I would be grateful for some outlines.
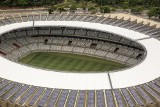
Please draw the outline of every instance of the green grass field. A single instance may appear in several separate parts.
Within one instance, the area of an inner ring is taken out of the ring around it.
[[[99,72],[110,71],[118,69],[127,67],[127,65],[122,64],[108,60],[107,60],[100,58],[93,57],[82,55],[73,54],[67,53],[47,52],[35,52],[19,60],[19,62],[29,65],[37,67],[42,68],[53,70],[58,70],[70,72]]]

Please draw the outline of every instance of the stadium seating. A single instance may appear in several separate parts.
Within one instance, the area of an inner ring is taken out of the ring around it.
[[[64,37],[42,37],[40,34],[39,37],[21,37],[9,39],[6,39],[4,43],[2,40],[1,47],[3,48],[0,48],[2,52],[5,52],[9,54],[5,57],[10,58],[9,55],[14,55],[15,61],[18,61],[18,59],[26,55],[27,55],[33,51],[56,51],[69,52],[83,54],[101,57],[106,59],[108,58],[112,60],[120,62],[125,63],[128,65],[132,65],[136,64],[142,60],[144,56],[140,50],[137,50],[137,52],[134,48],[128,47],[121,47],[120,45],[112,43],[99,41],[95,40],[85,39],[76,38]],[[92,42],[93,43],[97,44],[96,45],[95,49],[91,47]],[[142,56],[137,59],[138,54],[142,54]],[[45,39],[49,40],[49,42],[45,43],[44,44]],[[71,44],[69,44],[69,41],[71,41]],[[14,59],[12,58],[11,58],[12,60]]]
[[[11,31],[4,34],[0,36],[1,41],[0,46],[0,51],[6,53],[4,57],[12,61],[18,62],[18,59],[32,52],[37,51],[56,51],[69,52],[81,54],[92,55],[98,57],[109,59],[119,62],[124,63],[128,65],[133,66],[141,62],[144,57],[145,57],[145,53],[142,47],[128,39],[112,34],[106,32],[98,31],[94,31],[90,29],[80,28],[54,27],[38,27],[34,28],[28,28]],[[29,85],[12,81],[6,79],[0,78],[0,107],[14,107],[29,106],[40,107],[44,106],[49,107],[55,106],[56,107],[115,107],[160,107],[160,79],[158,78],[154,80],[147,83],[142,84],[135,86],[113,89],[89,90],[58,89],[36,86]],[[139,32],[157,38],[160,36],[160,30],[154,27],[150,27],[148,24],[144,25],[143,22],[137,23],[137,20],[132,21],[129,19],[124,21],[124,18],[118,19],[117,17],[111,18],[109,15],[108,17],[92,15],[88,14],[58,13],[55,12],[54,14],[48,14],[44,13],[38,14],[27,14],[7,15],[2,19],[0,21],[0,26],[8,25],[14,23],[18,23],[30,21],[70,21],[81,21],[93,23],[98,23],[121,27]],[[97,45],[95,48],[90,47],[92,43]],[[44,43],[45,39],[47,39],[47,44]]]
[[[127,28],[133,30],[134,30],[147,34],[151,36],[155,36],[151,33],[156,31],[157,30],[160,31],[157,29],[153,26],[154,27],[150,27],[146,24],[147,25],[143,25],[143,22],[139,23],[138,24],[136,20],[134,21],[129,20],[131,19],[125,20],[124,19],[124,18],[119,19],[116,17],[115,17],[112,19],[109,15],[107,18],[103,16],[89,15],[84,15],[86,14],[80,15],[81,14],[61,13],[63,14],[58,13],[50,14],[42,13],[40,14],[28,14],[30,15],[25,14],[19,15],[21,14],[13,15],[9,15],[11,16],[6,15],[5,18],[0,20],[0,25],[2,26],[13,23],[18,23],[22,22],[33,21],[33,18],[36,21],[50,21],[52,20],[69,21],[73,20],[72,21],[76,20],[78,21],[82,21],[94,23],[94,22],[98,23],[107,24],[111,25],[116,26]],[[158,35],[160,34],[159,32],[158,32],[157,36]]]
[[[160,84],[159,78],[151,82],[133,87],[129,87],[120,89],[108,90],[86,90],[88,91],[82,90],[72,90],[62,89],[64,90],[58,89],[54,89],[41,87],[33,86],[28,85],[10,81],[5,79],[0,78],[0,89],[1,89],[0,93],[1,97],[0,102],[1,106],[7,106],[8,104],[11,106],[17,105],[28,106],[42,106],[46,105],[48,107],[55,105],[58,107],[61,107],[65,105],[68,106],[72,106],[77,105],[77,107],[83,107],[85,103],[88,107],[92,107],[96,105],[96,107],[111,107],[122,106],[124,107],[128,105],[129,106],[137,106],[137,105],[141,106],[145,106],[147,105],[153,107],[158,107],[158,102],[154,100],[156,98],[159,102],[160,96],[158,93],[160,92],[160,86],[157,84]],[[13,102],[17,102],[16,104]]]

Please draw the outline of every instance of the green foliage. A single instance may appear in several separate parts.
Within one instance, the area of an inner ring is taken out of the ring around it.
[[[10,0],[3,0],[5,1],[1,1],[1,5],[5,6],[6,5],[10,3]]]
[[[131,6],[135,6],[139,4],[140,2],[140,0],[129,0],[129,3]]]
[[[94,10],[93,11],[92,9],[91,14],[94,14],[98,12],[96,9]]]
[[[70,10],[73,11],[77,9],[76,4],[72,4],[70,7]]]
[[[139,14],[144,10],[142,6],[139,6],[131,8],[131,12],[134,14]]]
[[[50,7],[48,10],[49,15],[50,13],[51,15],[53,11]]]
[[[88,8],[89,11],[92,11],[96,9],[96,8],[91,6],[91,7]]]
[[[116,11],[116,9],[115,8],[111,8],[111,11]]]
[[[65,11],[64,7],[58,7],[57,9],[60,13],[64,11]]]
[[[55,6],[51,6],[50,9],[54,11],[58,8]]]
[[[28,0],[18,0],[18,4],[21,6],[27,6],[28,4]]]
[[[53,5],[54,6],[51,6],[48,10],[49,14],[50,14],[57,9],[57,7]]]
[[[0,6],[24,6],[22,7],[26,6],[30,7],[28,6],[36,6],[34,5],[38,6],[49,5],[54,4],[52,5],[59,3],[60,3],[64,0],[0,0]]]
[[[102,6],[101,8],[100,6],[100,12],[103,13],[110,13],[111,11],[110,7],[106,6]]]
[[[71,10],[75,10],[75,6],[77,8],[81,8],[86,9],[84,8],[89,8],[89,10],[94,11],[95,11],[94,7],[107,6],[109,5],[111,7],[118,8],[122,9],[120,8],[126,9],[131,8],[133,12],[137,13],[138,11],[138,14],[140,10],[133,7],[136,7],[141,6],[145,9],[149,9],[153,7],[160,7],[160,0],[0,0],[0,6],[10,6],[10,7],[14,6],[23,7],[40,6],[48,5],[49,6],[55,5],[59,4],[58,5],[57,7],[61,6],[62,3],[64,9],[65,8],[71,8]],[[111,10],[114,11],[114,9]],[[150,12],[149,14],[151,14]]]
[[[128,8],[129,8],[129,2],[122,2],[122,7],[124,10]]]
[[[52,5],[50,4],[54,5],[56,0],[43,0],[43,2],[42,3],[46,5]]]
[[[93,14],[97,13],[99,10],[100,9],[92,6],[87,9]]]
[[[149,18],[153,17],[154,15],[155,19],[157,16],[160,20],[160,7],[152,7],[147,14]]]

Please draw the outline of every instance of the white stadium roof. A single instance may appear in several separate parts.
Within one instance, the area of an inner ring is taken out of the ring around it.
[[[88,28],[98,30],[105,31],[120,35],[130,39],[135,40],[141,44],[146,48],[147,53],[146,57],[140,64],[128,69],[126,69],[122,71],[112,72],[110,73],[110,77],[112,82],[113,88],[121,88],[142,84],[151,81],[159,77],[160,75],[160,71],[159,73],[160,68],[159,64],[160,58],[160,51],[157,50],[160,48],[160,43],[157,39],[151,38],[147,39],[141,39],[143,38],[148,38],[149,36],[130,30],[113,26],[100,24],[96,23],[83,22],[71,21],[36,21],[34,25],[35,26],[62,26],[75,27]],[[8,79],[13,81],[27,84],[32,85],[46,87],[54,88],[73,89],[83,90],[88,89],[111,89],[108,74],[106,73],[69,73],[61,72],[47,71],[45,70],[28,67],[14,62],[12,62],[2,57],[0,57],[0,63],[1,67],[0,74],[2,78]],[[7,25],[1,27],[0,34],[16,29],[22,28],[31,27],[33,26],[33,22],[21,22],[23,23],[18,23]]]

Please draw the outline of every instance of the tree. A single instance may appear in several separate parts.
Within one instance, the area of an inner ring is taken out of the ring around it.
[[[153,15],[156,19],[158,17],[160,20],[160,7],[152,7],[147,14],[149,18],[153,17]]]
[[[18,0],[18,4],[21,6],[27,6],[28,4],[28,0]]]
[[[48,10],[49,15],[50,13],[51,15],[53,11],[50,7]]]
[[[70,7],[71,12],[72,11],[75,11],[77,9],[76,4],[72,4]]]
[[[87,9],[90,11],[92,11],[96,9],[96,8],[92,6]]]
[[[10,4],[10,0],[5,0],[1,2],[1,5],[7,6],[6,5]]]
[[[138,5],[139,4],[139,0],[127,0],[129,1],[129,5],[134,6]]]
[[[122,2],[122,7],[124,10],[128,8],[129,8],[129,3],[127,2]]]
[[[43,0],[42,3],[46,5],[51,5],[53,1],[54,3],[54,0]],[[38,1],[39,0],[37,0],[37,1]]]
[[[102,6],[101,8],[100,6],[100,12],[103,13],[110,13],[111,11],[110,7],[106,6]]]
[[[64,7],[58,7],[57,10],[59,10],[60,13],[64,11],[65,11]]]
[[[143,7],[139,6],[138,6],[131,8],[131,12],[135,14],[139,14],[143,11]]]
[[[91,6],[91,7],[88,8],[88,12],[89,11],[93,14],[97,13],[97,11],[96,7]]]

